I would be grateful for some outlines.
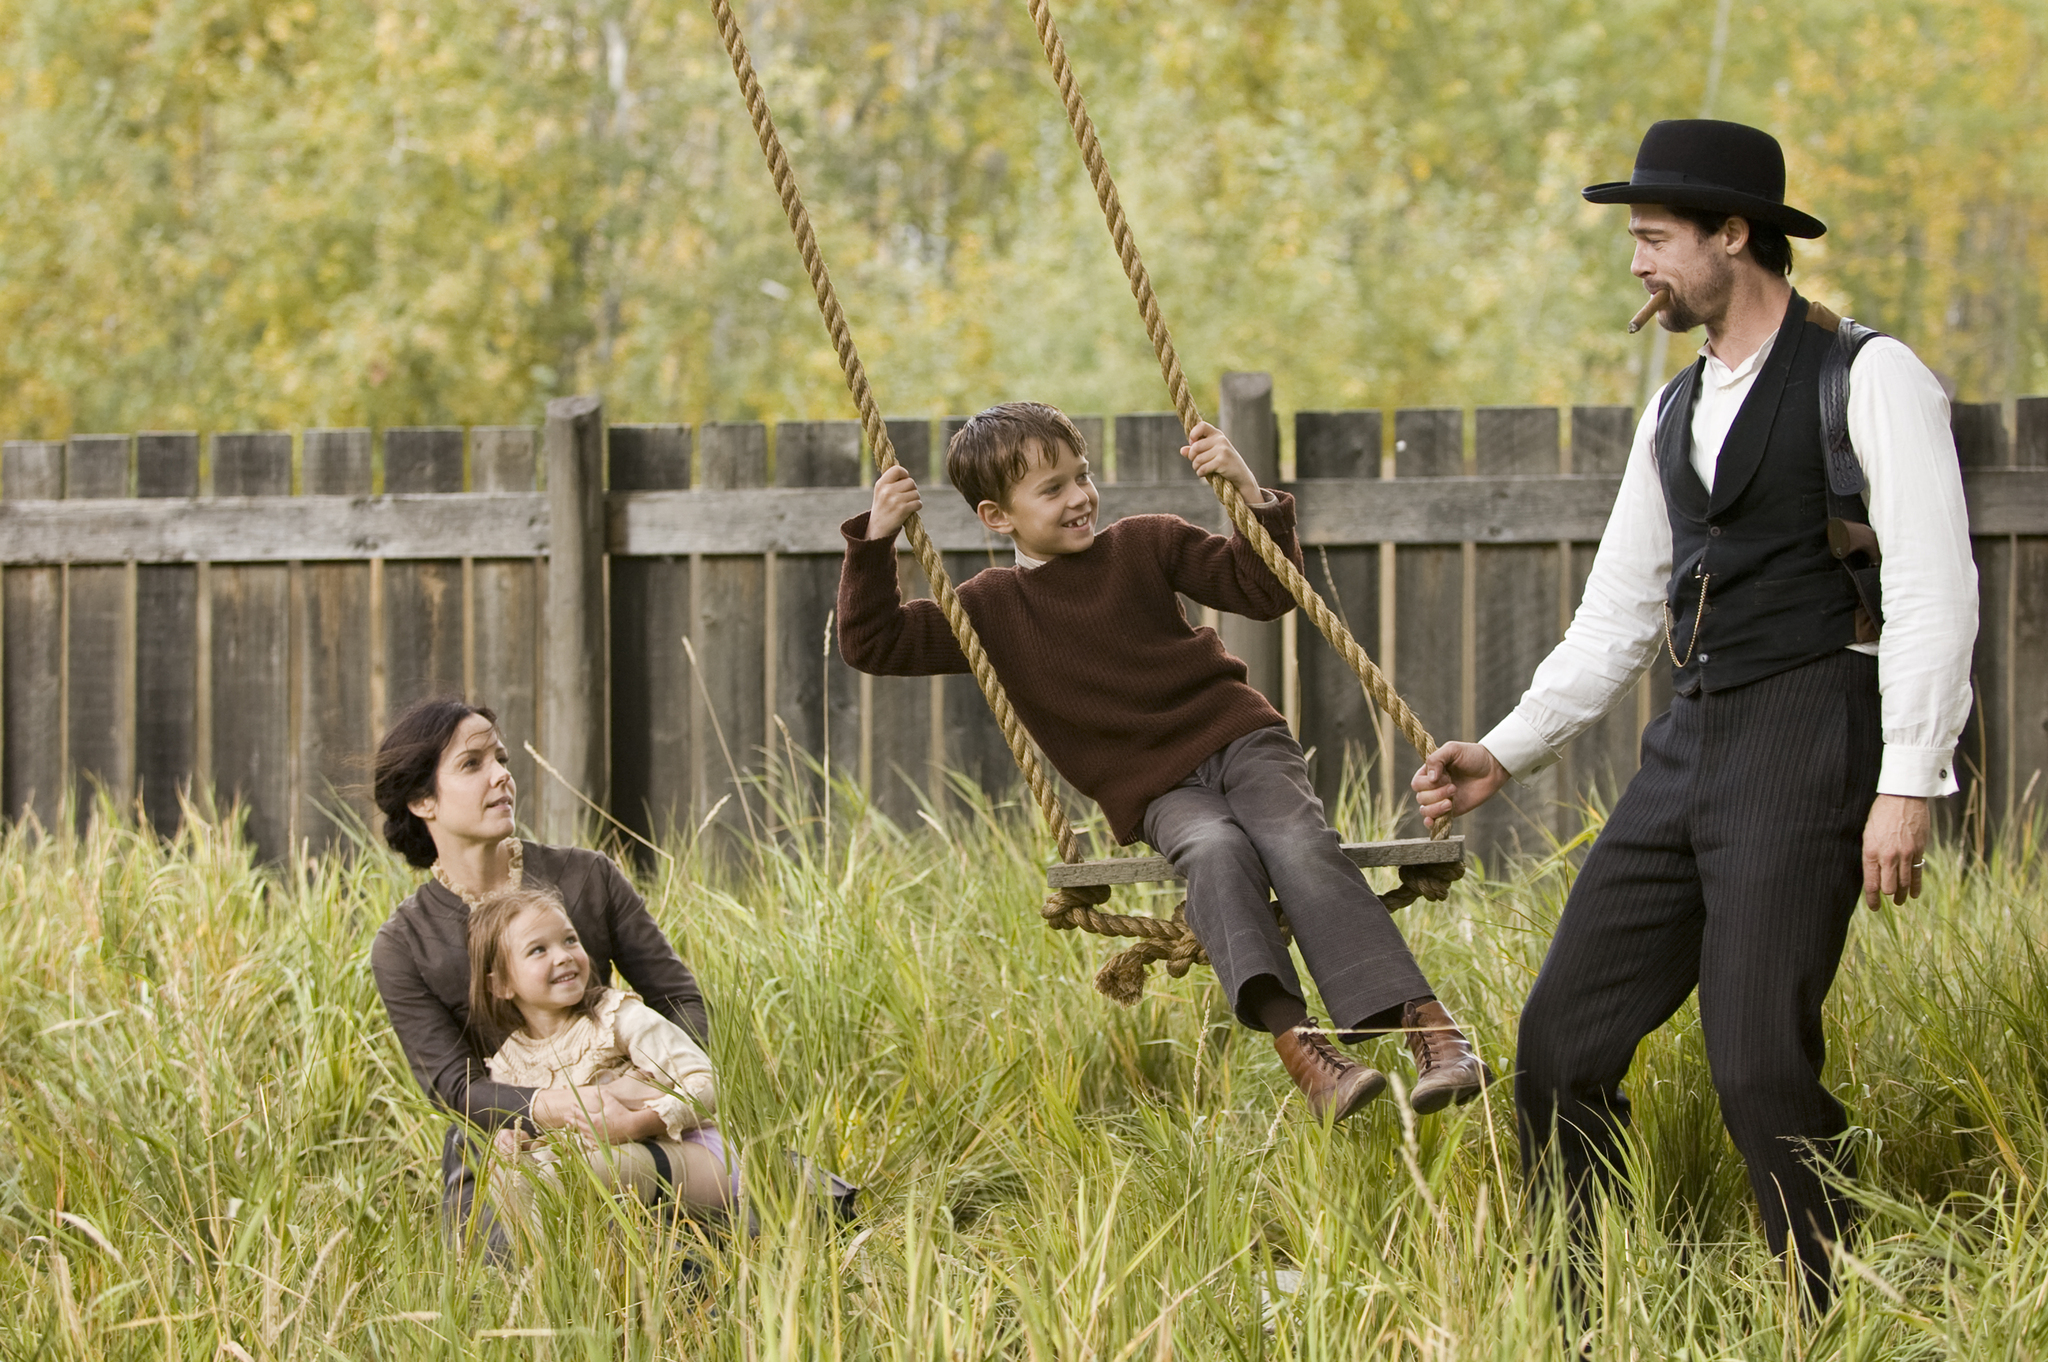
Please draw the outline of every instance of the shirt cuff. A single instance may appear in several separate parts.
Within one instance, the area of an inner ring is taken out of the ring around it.
[[[1479,741],[1516,781],[1523,781],[1557,761],[1560,755],[1553,750],[1533,725],[1516,712],[1511,712]]]
[[[1262,488],[1267,500],[1256,504],[1247,502],[1248,507],[1259,521],[1268,527],[1269,531],[1291,527],[1295,519],[1295,503],[1291,493],[1275,488]]]
[[[1952,748],[1920,748],[1887,743],[1884,748],[1877,788],[1879,794],[1923,798],[1940,797],[1956,793],[1959,788]]]

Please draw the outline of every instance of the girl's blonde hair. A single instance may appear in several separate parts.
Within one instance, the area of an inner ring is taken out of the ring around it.
[[[518,1032],[526,1023],[514,1000],[495,995],[491,987],[490,975],[504,965],[504,939],[511,923],[525,910],[548,907],[569,918],[565,904],[554,888],[525,884],[498,889],[484,896],[471,911],[466,925],[469,966],[469,1009],[472,1028],[485,1034],[493,1030],[505,1036]],[[572,1011],[587,1015],[595,1005],[605,985],[592,976],[583,997]]]

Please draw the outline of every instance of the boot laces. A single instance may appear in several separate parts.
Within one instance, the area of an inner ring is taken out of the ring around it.
[[[1318,1026],[1315,1018],[1311,1017],[1306,1023],[1295,1028],[1295,1033],[1307,1050],[1322,1067],[1335,1074],[1342,1074],[1352,1067],[1352,1061],[1335,1048],[1324,1031]]]
[[[1447,1041],[1451,1033],[1446,1029],[1434,1026],[1419,1025],[1419,1014],[1412,1013],[1403,1020],[1410,1028],[1408,1035],[1419,1073],[1427,1073],[1444,1062],[1438,1051],[1439,1045]]]

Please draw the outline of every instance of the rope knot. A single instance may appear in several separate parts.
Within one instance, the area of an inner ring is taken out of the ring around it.
[[[1041,913],[1048,926],[1055,930],[1071,930],[1079,928],[1095,931],[1099,929],[1090,925],[1090,919],[1100,916],[1092,911],[1095,907],[1107,902],[1111,893],[1111,887],[1104,885],[1056,889],[1042,906]]]
[[[1464,876],[1465,868],[1462,862],[1446,862],[1424,865],[1405,865],[1400,868],[1400,885],[1380,897],[1388,912],[1398,911],[1420,898],[1432,901],[1444,901],[1448,896],[1452,885]]]

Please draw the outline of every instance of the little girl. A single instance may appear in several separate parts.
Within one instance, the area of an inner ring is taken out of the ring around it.
[[[547,888],[517,885],[486,896],[469,916],[470,1010],[473,1024],[510,1035],[485,1062],[493,1081],[525,1087],[590,1089],[607,1083],[631,1112],[633,1125],[607,1132],[619,1143],[583,1145],[583,1154],[602,1185],[630,1191],[644,1203],[655,1202],[666,1185],[683,1206],[724,1208],[733,1202],[735,1178],[715,1124],[716,1084],[708,1056],[684,1031],[633,995],[592,981],[590,961],[559,898]],[[495,1140],[503,1159],[492,1178],[494,1200],[512,1220],[533,1227],[536,1176],[553,1178],[561,1141],[537,1141],[507,1127]]]

